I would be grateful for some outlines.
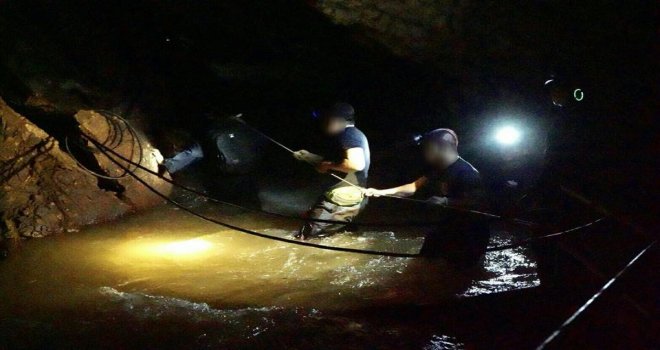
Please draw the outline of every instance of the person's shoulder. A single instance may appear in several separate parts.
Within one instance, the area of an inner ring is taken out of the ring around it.
[[[345,129],[345,133],[349,135],[355,135],[362,136],[366,137],[366,135],[358,128],[354,126],[350,126],[352,127],[348,127]]]
[[[469,162],[463,158],[461,157],[457,158],[461,168],[461,169],[466,170],[473,172],[479,173],[479,171]]]
[[[347,127],[343,133],[343,137],[348,139],[355,140],[366,141],[367,139],[366,135],[360,130],[358,128],[354,127]]]
[[[459,172],[461,176],[465,177],[480,178],[480,174],[478,170],[470,163],[462,158],[459,158],[460,165]]]

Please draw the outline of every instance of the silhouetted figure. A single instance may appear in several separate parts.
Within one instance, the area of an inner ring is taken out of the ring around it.
[[[456,133],[449,129],[436,129],[426,134],[422,140],[424,155],[428,168],[425,175],[410,183],[396,187],[382,190],[372,189],[367,190],[367,196],[410,196],[421,191],[428,199],[429,204],[441,206],[449,206],[468,209],[483,209],[486,205],[485,191],[479,172],[469,163],[459,156],[457,149],[458,141]],[[443,211],[440,215],[443,225],[427,235],[421,253],[428,257],[443,257],[461,267],[467,267],[477,263],[485,251],[489,238],[489,223],[481,217],[476,217],[463,213]]]
[[[563,207],[561,186],[582,187],[584,176],[588,171],[591,162],[598,157],[597,151],[590,142],[593,137],[584,109],[583,100],[586,94],[582,89],[578,88],[562,77],[554,77],[545,82],[549,100],[552,104],[552,120],[546,136],[546,148],[544,154],[544,167],[536,186],[541,201],[540,205],[558,209]]]
[[[196,140],[180,152],[171,157],[163,160],[162,165],[169,173],[173,174],[184,169],[205,158],[220,171],[229,174],[244,174],[252,170],[258,162],[260,153],[260,142],[257,135],[248,130],[240,123],[234,122],[230,120],[219,123],[207,124],[205,129],[195,131]]]
[[[182,151],[169,158],[164,159],[161,164],[161,172],[168,171],[171,175],[180,172],[196,164],[204,165],[196,170],[205,170],[195,175],[198,179],[202,179],[207,189],[220,198],[234,202],[254,206],[260,206],[258,195],[259,189],[256,180],[251,172],[257,167],[261,158],[261,146],[263,142],[260,138],[242,124],[231,119],[218,121],[208,120],[206,129],[195,131],[195,140]]]
[[[330,149],[326,155],[322,156],[314,154],[305,150],[301,150],[294,153],[296,159],[315,165],[317,171],[324,173],[331,173],[341,177],[344,181],[339,181],[324,193],[308,213],[310,218],[351,222],[367,204],[361,188],[366,187],[370,162],[370,151],[368,141],[365,135],[355,127],[355,112],[353,107],[346,103],[338,103],[322,113],[321,120],[323,130],[330,139]],[[314,222],[309,222],[301,227],[296,237],[301,239],[305,239],[327,233],[337,232],[345,227],[345,225]]]

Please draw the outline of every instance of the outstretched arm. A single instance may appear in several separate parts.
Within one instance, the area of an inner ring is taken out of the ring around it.
[[[425,185],[427,181],[428,181],[426,177],[421,177],[413,182],[396,187],[385,189],[380,189],[370,188],[364,193],[368,196],[372,196],[376,197],[383,196],[393,196],[406,197],[411,196],[416,193],[416,191]]]

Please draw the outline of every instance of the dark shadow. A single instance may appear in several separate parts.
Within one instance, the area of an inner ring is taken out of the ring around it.
[[[2,184],[31,164],[40,156],[49,152],[53,147],[53,139],[51,136],[29,148],[29,149],[24,152],[7,161],[0,164],[0,184]]]
[[[86,142],[83,139],[77,121],[70,115],[54,112],[48,112],[35,108],[18,105],[11,105],[13,109],[49,134],[51,138],[57,140],[60,148],[64,152],[69,154],[81,165],[89,171],[99,174],[104,177],[97,177],[97,185],[101,189],[113,192],[120,196],[125,189],[117,180],[111,179],[109,175],[100,165],[94,156],[93,150],[86,146]]]

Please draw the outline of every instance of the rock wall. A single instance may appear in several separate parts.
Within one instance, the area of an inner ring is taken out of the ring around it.
[[[369,46],[383,48],[397,56],[420,64],[428,69],[434,82],[428,92],[424,92],[427,101],[434,101],[432,109],[445,118],[462,119],[468,114],[476,114],[493,108],[486,103],[496,100],[505,105],[522,104],[530,93],[520,86],[531,86],[534,90],[530,94],[542,94],[540,86],[557,62],[562,60],[554,46],[555,38],[547,36],[547,30],[553,22],[535,8],[542,5],[503,1],[441,0],[318,0],[310,3],[336,24],[349,28],[355,39]]]
[[[158,172],[158,164],[157,159],[160,154],[159,150],[153,147],[147,140],[146,136],[136,129],[130,128],[127,123],[110,114],[84,110],[77,113],[75,118],[84,134],[94,138],[125,158],[129,159],[154,172]],[[161,198],[137,181],[122,168],[102,153],[96,151],[93,156],[105,173],[112,177],[118,177],[117,182],[122,189],[121,198],[135,209],[144,209],[150,207],[155,203],[159,203]],[[150,174],[146,171],[115,157],[116,161],[162,193],[169,194],[171,190],[171,185]]]
[[[465,1],[437,0],[409,0],[405,1],[389,0],[319,0],[313,4],[337,24],[351,26],[357,26],[364,30],[366,35],[392,50],[395,54],[407,56],[425,56],[430,47],[446,39],[449,32],[448,19],[454,12],[459,10]]]
[[[114,219],[131,211],[160,203],[160,199],[154,197],[127,179],[120,180],[125,190],[121,193],[111,191],[101,188],[96,177],[81,169],[73,157],[61,149],[59,141],[13,110],[0,98],[0,228],[2,233],[0,238],[40,237],[77,229],[82,226]],[[99,136],[103,136],[103,129],[98,126],[105,122],[105,118],[93,112],[81,112],[78,116],[82,122],[81,129],[90,131]],[[107,164],[102,166],[109,174],[113,174],[118,170]],[[120,141],[116,146],[120,152],[130,138]],[[153,149],[148,145],[143,152],[152,158]],[[155,169],[155,160],[150,159],[144,163]],[[160,183],[159,188],[167,193],[168,187]]]

